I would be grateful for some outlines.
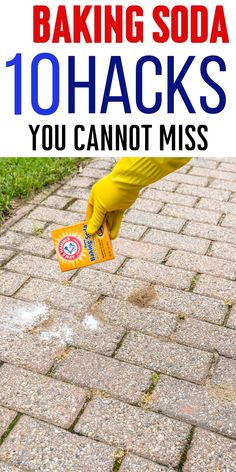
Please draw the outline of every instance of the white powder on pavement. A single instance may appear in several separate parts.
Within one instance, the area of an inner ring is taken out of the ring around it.
[[[18,307],[2,320],[1,326],[4,330],[18,332],[23,332],[27,329],[32,328],[37,325],[43,321],[48,319],[49,315],[48,307],[44,304],[37,304],[28,306]]]
[[[87,328],[94,330],[98,329],[99,325],[99,321],[92,315],[86,315],[84,319],[83,320],[83,325]]]
[[[42,340],[47,341],[55,341],[53,340],[59,341],[62,345],[71,344],[73,343],[73,338],[74,340],[72,328],[70,328],[66,325],[57,328],[53,328],[49,330],[41,332],[39,335]]]

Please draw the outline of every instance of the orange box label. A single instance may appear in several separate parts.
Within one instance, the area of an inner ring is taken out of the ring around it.
[[[60,267],[62,272],[71,270],[114,259],[115,257],[111,241],[109,235],[107,224],[105,222],[103,225],[95,235],[91,236],[87,233],[87,223],[84,221],[75,225],[53,230],[52,235],[53,240]]]

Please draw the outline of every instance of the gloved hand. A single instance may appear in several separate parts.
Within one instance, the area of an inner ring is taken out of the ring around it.
[[[176,170],[186,164],[191,159],[187,158],[121,158],[112,171],[112,172],[97,182],[92,189],[89,197],[86,215],[86,219],[88,222],[87,232],[92,235],[99,229],[106,216],[109,226],[111,239],[115,239],[118,235],[124,212],[134,203],[138,196],[141,189],[146,186],[162,178],[168,174]]]

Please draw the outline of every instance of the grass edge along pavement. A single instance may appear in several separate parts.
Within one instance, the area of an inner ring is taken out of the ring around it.
[[[0,225],[6,217],[10,216],[12,211],[16,207],[23,203],[36,192],[50,185],[60,181],[64,178],[74,173],[84,159],[80,158],[57,158],[53,157],[47,158],[14,158],[0,158]]]

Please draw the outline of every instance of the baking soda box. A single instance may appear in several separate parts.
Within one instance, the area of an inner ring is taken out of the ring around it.
[[[75,225],[57,229],[52,231],[52,236],[61,271],[63,272],[111,260],[115,258],[107,224],[106,222],[103,224],[96,234],[92,236],[87,233],[87,223],[84,221]]]

